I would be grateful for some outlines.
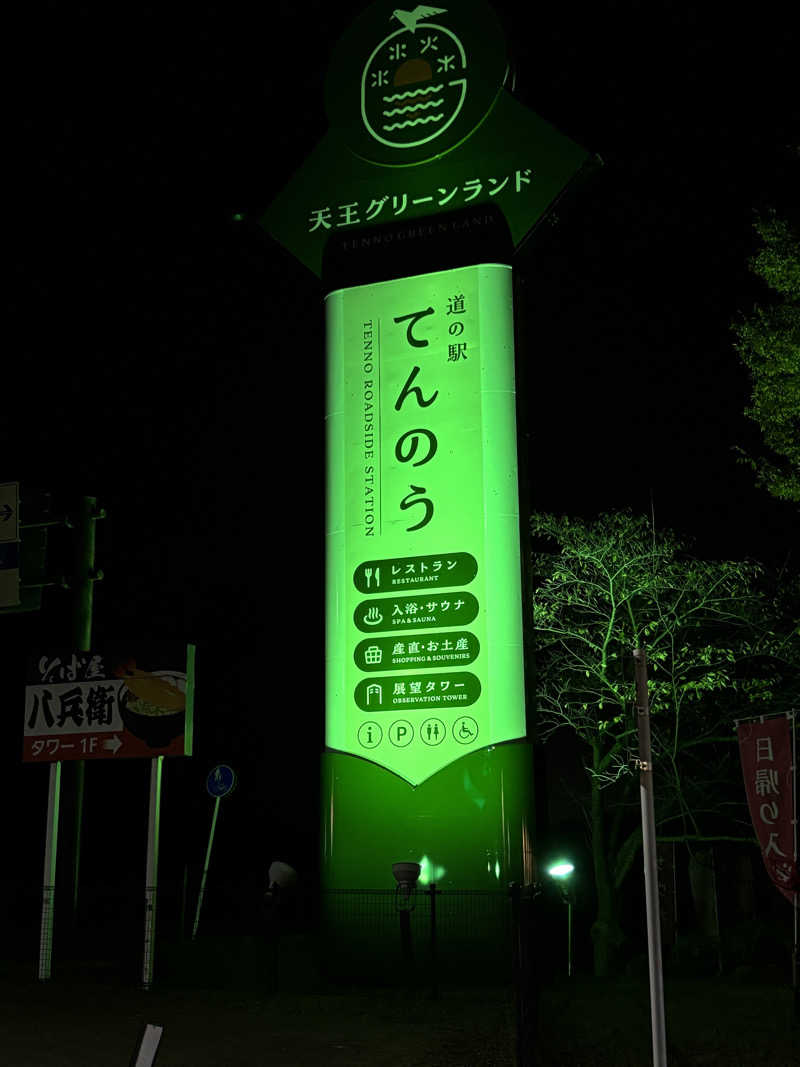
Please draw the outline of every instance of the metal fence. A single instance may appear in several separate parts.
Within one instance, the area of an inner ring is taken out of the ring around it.
[[[391,939],[398,925],[398,912],[409,909],[412,928],[424,941],[433,925],[441,945],[473,940],[482,932],[491,932],[508,948],[512,924],[512,911],[509,891],[441,889],[434,884],[414,890],[409,900],[411,908],[405,909],[398,890],[326,890],[321,895],[321,912],[332,925],[351,926],[357,923],[363,932],[382,941]]]
[[[517,1039],[517,1062],[520,1067],[532,1065],[538,1025],[539,981],[537,944],[539,887],[513,884],[505,891],[442,889],[433,884],[417,890],[407,901],[398,890],[331,890],[323,893],[319,899],[322,929],[328,933],[320,942],[328,956],[329,972],[333,978],[344,976],[423,987],[436,998],[443,983],[505,985],[513,992]]]
[[[193,908],[180,905],[178,887],[164,899],[154,949],[155,985],[262,987],[276,992],[314,990],[320,980],[335,986],[407,985],[435,998],[449,986],[504,986],[514,1001],[519,1048],[517,1064],[527,1067],[535,1044],[539,984],[536,966],[541,949],[542,931],[537,907],[538,887],[512,884],[508,889],[474,890],[420,886],[405,899],[399,889],[273,891],[264,896],[260,913],[254,912],[252,899],[234,915],[227,901],[209,893],[208,908],[200,922],[196,939],[191,938]],[[93,966],[100,959],[106,969],[130,980],[141,974],[142,928],[141,900],[121,901],[110,890],[95,901],[87,891],[87,914],[77,928],[71,931],[66,915],[57,930],[56,973],[60,965]],[[47,921],[54,921],[51,906]]]

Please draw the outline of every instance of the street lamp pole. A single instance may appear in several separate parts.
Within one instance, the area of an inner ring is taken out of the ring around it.
[[[650,732],[646,652],[638,647],[633,652],[635,674],[639,756],[641,810],[649,968],[653,1059],[654,1067],[667,1067],[666,1047],[663,979],[659,908],[653,788],[653,771]]]

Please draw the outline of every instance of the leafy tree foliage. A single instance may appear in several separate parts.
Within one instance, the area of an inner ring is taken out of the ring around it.
[[[797,696],[797,663],[800,658],[796,628],[778,620],[776,607],[765,593],[762,569],[753,562],[705,561],[690,558],[687,543],[670,531],[652,531],[646,518],[623,513],[608,513],[591,522],[542,514],[531,517],[532,533],[556,549],[534,553],[534,617],[539,733],[545,740],[555,729],[569,729],[581,743],[587,775],[587,816],[597,895],[597,920],[593,929],[596,973],[607,974],[622,938],[618,915],[619,891],[641,844],[641,829],[635,795],[634,756],[637,746],[632,651],[637,646],[647,649],[658,829],[664,840],[752,839],[738,775],[733,716],[780,710],[777,702]],[[731,810],[741,816],[741,829],[731,820]]]
[[[756,473],[758,483],[777,498],[800,503],[800,237],[787,222],[771,212],[757,219],[755,227],[762,243],[761,249],[751,261],[751,269],[772,291],[772,303],[754,308],[752,315],[733,327],[737,339],[735,347],[750,373],[752,388],[752,403],[744,412],[760,426],[764,441],[776,459],[749,457],[739,449],[742,458]]]

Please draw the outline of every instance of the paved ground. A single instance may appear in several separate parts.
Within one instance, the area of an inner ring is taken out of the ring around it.
[[[265,998],[227,992],[144,991],[110,987],[92,981],[64,987],[60,982],[46,987],[30,983],[3,989],[0,1025],[0,1061],[7,1067],[120,1067],[127,1066],[143,1022],[155,1022],[165,1027],[156,1067],[355,1067],[386,1064],[401,1067],[499,1067],[513,1064],[511,1020],[506,999],[495,991],[449,994],[439,1002],[406,993],[286,994]]]
[[[780,974],[754,972],[737,976],[698,978],[665,977],[667,1057],[670,1067],[800,1067],[800,1025],[793,1019],[792,993]],[[571,983],[563,980],[543,992],[539,1038],[540,1067],[567,1064],[571,1067],[648,1067],[652,1062],[649,989],[646,969],[639,979],[608,981],[579,977]]]
[[[272,992],[264,988],[157,988],[145,993],[128,977],[85,963],[59,966],[51,983],[36,983],[29,967],[5,967],[0,975],[0,1065],[10,1067],[127,1067],[142,1024],[149,1021],[165,1027],[156,1067],[448,1067],[514,1067],[515,1017],[510,989],[444,987],[440,999],[433,999],[430,990],[302,989]],[[793,1023],[791,989],[774,977],[752,975],[735,978],[666,979],[669,1067],[752,1067],[799,1067],[800,1031]],[[651,1061],[647,977],[605,983],[588,977],[557,981],[543,991],[535,1063],[539,1067],[648,1067]]]

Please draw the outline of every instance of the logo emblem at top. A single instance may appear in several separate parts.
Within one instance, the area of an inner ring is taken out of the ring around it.
[[[364,126],[373,139],[388,148],[402,149],[415,148],[433,141],[450,127],[462,110],[468,91],[468,64],[466,50],[458,36],[439,21],[427,21],[447,13],[447,9],[419,5],[411,11],[396,8],[390,18],[402,24],[373,49],[363,68],[361,78],[361,115]]]
[[[442,157],[464,143],[489,115],[510,72],[506,44],[500,23],[485,0],[445,0],[447,7],[421,6],[393,9],[396,0],[374,0],[343,34],[332,50],[325,85],[326,108],[334,136],[343,140],[349,149],[362,159],[381,166],[411,167]]]

